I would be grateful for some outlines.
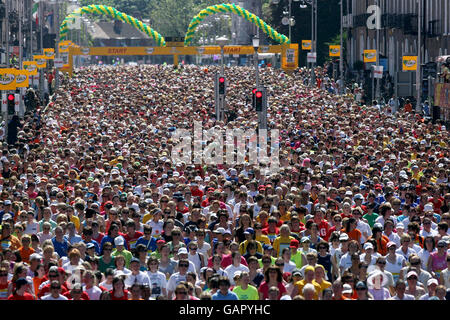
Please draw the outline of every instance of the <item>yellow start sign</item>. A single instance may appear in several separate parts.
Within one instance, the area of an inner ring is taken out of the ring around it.
[[[416,71],[417,69],[417,56],[403,56],[403,61],[402,65],[403,67],[403,71]]]
[[[312,41],[310,40],[302,40],[302,50],[311,50],[312,48]]]
[[[364,50],[363,57],[364,55],[364,61],[365,63],[370,62],[376,62],[377,58],[377,51],[375,50]]]
[[[329,56],[332,57],[340,57],[341,53],[341,49],[340,45],[330,45],[329,48]]]

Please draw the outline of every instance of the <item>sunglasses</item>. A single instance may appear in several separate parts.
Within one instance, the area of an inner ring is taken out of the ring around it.
[[[188,249],[193,250],[197,250],[197,247],[191,247]]]
[[[410,277],[409,276],[408,280],[417,280],[418,278],[414,276]]]
[[[190,266],[187,264],[179,264],[179,267],[186,267],[186,268]]]
[[[73,294],[80,294],[83,292],[81,291],[72,291]]]
[[[185,291],[181,291],[183,292],[179,291],[174,293],[178,294],[187,295],[187,292]]]
[[[9,276],[8,275],[7,273],[3,273],[1,274],[0,275],[1,277],[5,276]]]
[[[50,278],[57,277],[59,276],[56,274],[49,274],[49,276]]]
[[[61,289],[61,287],[57,287],[51,286],[51,289]]]
[[[159,202],[164,203],[168,203],[168,201],[166,200],[162,200]]]

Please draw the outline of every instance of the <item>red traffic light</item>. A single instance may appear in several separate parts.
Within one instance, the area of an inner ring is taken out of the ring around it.
[[[15,98],[14,94],[9,94],[8,96],[8,100],[11,101],[15,100]]]
[[[257,99],[258,98],[261,98],[262,96],[262,92],[260,91],[256,91],[255,95]]]
[[[219,77],[219,81],[220,83],[224,83],[225,82],[225,78],[223,77]]]
[[[255,94],[257,90],[255,87],[252,91],[253,94]]]

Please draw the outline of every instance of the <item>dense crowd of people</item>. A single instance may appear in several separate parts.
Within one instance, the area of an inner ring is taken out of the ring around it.
[[[449,135],[444,126],[433,124],[411,110],[400,110],[363,102],[358,87],[348,88],[345,95],[335,95],[336,84],[326,76],[324,69],[317,68],[318,86],[309,87],[306,80],[310,72],[303,68],[290,73],[269,67],[260,69],[261,82],[268,90],[268,127],[279,130],[279,171],[273,172],[264,164],[215,165],[173,161],[172,150],[181,138],[175,138],[178,129],[192,129],[195,121],[201,122],[203,129],[257,129],[258,117],[251,104],[255,73],[248,67],[227,67],[226,121],[215,120],[213,74],[217,67],[185,65],[177,69],[169,65],[141,65],[137,66],[90,66],[76,70],[74,77],[65,79],[48,106],[29,111],[18,127],[17,142],[11,145],[3,141],[0,176],[0,300],[162,300],[443,300],[449,297],[450,280],[449,227],[450,222]],[[214,140],[202,138],[203,148]]]

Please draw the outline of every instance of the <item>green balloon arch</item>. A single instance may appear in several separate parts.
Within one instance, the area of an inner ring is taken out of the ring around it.
[[[81,14],[90,13],[102,15],[108,15],[113,18],[129,24],[135,27],[139,30],[143,32],[155,40],[158,46],[166,46],[165,39],[157,32],[141,21],[124,13],[123,13],[112,7],[101,5],[90,5],[79,8],[67,16],[63,21],[60,27],[60,40],[65,40],[67,36],[68,30],[68,24],[70,20],[75,18]]]
[[[221,13],[232,13],[240,16],[256,25],[258,27],[271,38],[281,44],[285,44],[290,43],[289,38],[284,35],[280,34],[267,24],[261,19],[259,17],[235,4],[222,4],[210,6],[200,11],[191,21],[185,36],[185,46],[189,45],[192,40],[195,33],[196,28],[204,18],[210,15]]]

